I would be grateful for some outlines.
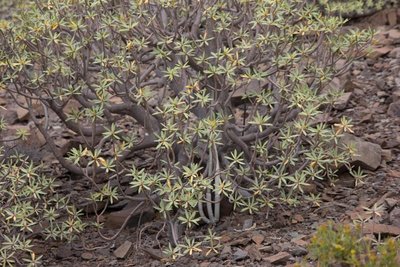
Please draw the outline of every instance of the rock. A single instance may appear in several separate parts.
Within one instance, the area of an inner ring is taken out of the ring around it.
[[[329,90],[333,90],[336,91],[341,89],[339,88],[342,88],[343,83],[338,77],[334,77],[331,82],[327,85],[327,87]]]
[[[389,52],[388,56],[392,58],[399,58],[400,56],[400,47],[395,47],[397,48],[391,49],[393,50]]]
[[[225,245],[222,250],[221,252],[221,256],[226,258],[232,254],[232,250],[231,246],[227,245]]]
[[[352,92],[345,92],[347,93],[343,93],[343,95],[339,97],[336,101],[333,106],[335,109],[340,111],[345,109],[347,106],[349,102],[352,95]]]
[[[246,251],[248,252],[249,258],[253,261],[258,261],[262,260],[262,255],[259,249],[256,245],[253,244],[246,247]]]
[[[306,241],[300,238],[297,238],[293,239],[290,241],[298,246],[303,247],[307,247],[309,243]]]
[[[391,27],[392,26],[396,25],[398,21],[397,18],[397,10],[395,9],[390,9],[392,10],[388,10],[387,17],[388,23]]]
[[[242,229],[243,231],[246,230],[250,229],[253,225],[253,219],[251,218],[247,219],[246,219],[243,224]]]
[[[156,259],[156,260],[160,261],[162,260],[164,256],[162,251],[160,249],[148,248],[142,248],[142,250],[146,253],[152,258]]]
[[[245,82],[241,84],[238,88],[232,95],[231,100],[234,106],[238,105],[239,103],[243,103],[243,97],[253,94],[258,93],[262,91],[262,85],[260,81],[254,79],[249,82]]]
[[[318,192],[317,187],[318,186],[314,183],[310,182],[309,184],[302,186],[302,187],[304,194],[316,194]]]
[[[277,254],[269,257],[264,258],[264,260],[272,264],[276,264],[285,262],[292,256],[289,253],[285,252],[281,252]]]
[[[400,39],[400,31],[397,29],[392,29],[388,31],[388,37],[394,40],[399,39]]]
[[[75,140],[74,139],[66,138],[60,137],[62,138],[56,138],[55,142],[54,140],[56,146],[59,148],[59,153],[64,156],[65,156],[70,152],[72,148],[78,148],[80,144]]]
[[[129,201],[131,202],[122,209],[122,210],[109,213],[109,214],[105,215],[105,227],[113,229],[117,229],[121,228],[127,218],[131,216],[126,226],[130,228],[136,227],[146,222],[150,221],[155,217],[155,213],[153,207],[148,203],[146,203],[136,210],[137,205],[139,205],[141,201]],[[131,215],[132,211],[134,213]]]
[[[139,189],[135,187],[135,188],[129,186],[129,187],[126,188],[124,192],[125,194],[129,196],[134,196],[132,195],[137,194],[138,190]]]
[[[229,198],[223,197],[220,203],[220,214],[221,218],[225,217],[230,216],[233,210],[234,205],[227,199]]]
[[[400,178],[400,171],[394,170],[389,170],[387,174],[389,176],[395,178]]]
[[[9,125],[4,133],[6,137],[13,136],[14,138],[18,130],[25,131],[28,135],[25,140],[20,139],[13,142],[6,142],[5,156],[7,157],[16,153],[22,153],[35,163],[40,163],[43,158],[46,141],[39,131],[39,130],[34,127],[33,123],[29,123],[28,125]]]
[[[363,123],[370,122],[372,118],[372,114],[371,113],[367,113],[361,117],[360,122]]]
[[[303,222],[304,220],[303,216],[299,214],[295,214],[292,219],[292,223],[294,224]]]
[[[394,103],[395,102],[400,101],[400,90],[398,89],[399,90],[394,91],[391,96]],[[400,85],[398,85],[399,86],[400,88]]]
[[[394,236],[396,236],[400,235],[400,227],[398,227],[394,225],[390,225],[377,223],[372,222],[368,222],[363,225],[362,230],[363,234],[386,234]],[[400,217],[396,217],[395,219],[399,220],[400,218]]]
[[[353,145],[356,150],[356,154],[352,156],[351,164],[355,166],[359,166],[362,168],[369,170],[376,170],[380,166],[382,155],[382,150],[380,146],[376,144],[369,142],[365,141],[362,139],[351,134],[346,134],[340,139],[340,143],[347,145],[353,144]]]
[[[247,245],[250,241],[251,239],[249,237],[245,236],[243,237],[238,237],[234,238],[231,242],[227,243],[232,246],[243,246]]]
[[[400,208],[398,207],[394,208],[390,213],[389,216],[389,220],[390,224],[395,226],[400,227]]]
[[[367,20],[369,25],[378,26],[385,25],[388,23],[388,19],[387,14],[384,9],[384,11],[377,12],[372,15],[367,17],[369,19]]]
[[[59,247],[58,247],[55,253],[55,258],[58,259],[63,259],[71,257],[74,254],[69,246],[61,246]]]
[[[99,254],[99,258],[102,257],[102,258],[109,257],[110,255],[110,250],[107,248],[101,248],[96,250],[97,254],[98,256]]]
[[[294,246],[290,251],[292,255],[298,257],[306,255],[308,253],[307,249],[301,246]]]
[[[94,258],[94,257],[92,253],[85,252],[81,254],[81,258],[85,260],[90,260]]]
[[[132,246],[132,242],[128,241],[126,241],[114,251],[113,255],[119,259],[123,259],[128,255],[129,251],[130,250]]]
[[[395,206],[396,206],[399,201],[397,199],[391,198],[386,198],[385,201],[386,205],[389,210],[393,208]]]
[[[117,201],[117,202],[113,204],[108,206],[108,209],[113,210],[118,210],[122,209],[131,202],[129,201],[131,200],[123,199],[125,200]],[[111,184],[112,180],[110,183]],[[114,181],[116,181],[115,179]],[[117,184],[116,186],[118,186]]]
[[[385,162],[389,162],[393,160],[392,153],[390,149],[382,149],[382,158]]]
[[[271,253],[275,250],[274,249],[271,245],[266,245],[268,246],[262,246],[260,249],[260,251],[262,251],[266,253]]]
[[[256,234],[251,237],[253,238],[251,238],[253,242],[257,245],[261,245],[265,238],[264,235],[260,234]]]
[[[123,104],[124,102],[121,97],[116,96],[112,96],[109,101],[113,104]]]
[[[8,110],[4,111],[0,109],[0,111],[3,111],[0,114],[8,125],[12,125],[16,123],[18,120],[18,115],[16,111],[14,110]]]
[[[228,233],[224,234],[223,233],[220,237],[220,242],[224,244],[225,244],[231,241],[232,240],[232,236]]]
[[[399,100],[390,104],[387,112],[388,115],[394,117],[400,117],[400,102]]]
[[[335,70],[339,71],[343,69],[345,67],[346,61],[345,59],[339,59],[335,64]]]
[[[26,109],[21,107],[19,107],[16,109],[17,117],[18,121],[22,122],[24,121],[28,121],[29,119],[29,110]]]
[[[398,137],[395,139],[392,138],[388,140],[384,140],[382,143],[382,148],[387,149],[395,148],[396,147],[400,145],[400,137]]]
[[[373,47],[372,46],[371,51],[368,55],[368,58],[372,59],[376,59],[383,56],[387,54],[393,50],[393,47],[391,46],[384,46],[382,47]]]
[[[4,93],[4,92],[0,94],[0,110],[3,109],[7,109],[4,107],[8,104],[8,100],[5,94]]]
[[[73,111],[77,111],[82,107],[80,103],[76,100],[74,99],[70,99],[67,104],[63,107],[63,112],[67,114],[69,114]]]
[[[335,184],[336,186],[340,186],[348,188],[354,188],[355,186],[355,179],[350,173],[346,172],[339,175],[336,183]]]
[[[379,90],[381,91],[377,91],[376,93],[379,98],[383,98],[388,96],[388,93],[385,91]]]
[[[113,260],[109,262],[108,265],[111,266],[116,266],[118,264],[118,260]]]
[[[246,258],[247,256],[248,258],[248,252],[239,248],[236,248],[236,250],[233,255],[233,260],[236,261],[242,260]]]

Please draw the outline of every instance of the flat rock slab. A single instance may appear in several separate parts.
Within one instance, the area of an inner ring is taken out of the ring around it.
[[[123,259],[128,255],[130,250],[132,246],[132,242],[128,241],[126,241],[114,251],[113,255],[119,259]]]
[[[274,255],[266,258],[264,258],[264,260],[272,264],[277,264],[285,262],[291,257],[291,254],[290,254],[286,252],[281,252],[279,253]]]
[[[352,92],[345,92],[347,93],[343,93],[343,95],[339,97],[336,101],[333,106],[335,109],[340,111],[345,109],[347,106],[352,96]]]
[[[368,142],[360,138],[350,134],[345,134],[340,140],[341,143],[347,145],[353,144],[356,150],[356,154],[352,156],[352,160],[351,164],[369,170],[376,170],[380,166],[382,157],[382,149],[379,145],[374,143]]]
[[[362,230],[363,233],[366,234],[387,234],[391,235],[396,236],[400,235],[400,228],[396,226],[392,225],[381,224],[377,223],[370,222],[363,225]]]
[[[137,207],[140,203],[140,201],[130,201],[122,210],[116,211],[105,215],[105,227],[111,229],[117,229],[121,228],[124,224],[127,219],[126,227],[133,228],[141,225],[154,219],[155,213],[153,207],[147,203],[138,209]]]

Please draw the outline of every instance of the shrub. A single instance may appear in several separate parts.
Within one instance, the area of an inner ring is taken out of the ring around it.
[[[114,1],[54,0],[40,2],[36,7],[20,13],[11,25],[2,29],[3,52],[0,57],[4,80],[11,94],[24,96],[33,119],[62,165],[72,172],[82,175],[93,184],[92,200],[112,203],[117,199],[128,198],[118,185],[124,177],[131,177],[131,186],[144,194],[165,219],[170,229],[172,245],[170,251],[192,253],[201,241],[192,239],[180,246],[179,225],[190,227],[203,221],[212,225],[220,220],[220,201],[227,198],[237,210],[254,213],[278,203],[296,204],[304,199],[303,188],[315,179],[335,179],[335,168],[348,162],[350,150],[337,144],[342,132],[351,131],[351,123],[345,119],[332,126],[320,121],[320,115],[329,111],[341,88],[330,88],[330,81],[342,73],[356,56],[360,56],[372,37],[372,31],[341,30],[344,20],[337,17],[326,17],[314,6],[299,0],[273,0],[267,1],[245,0],[221,1],[158,0]],[[32,101],[40,101],[59,117],[64,126],[83,138],[84,143],[70,152],[66,160],[48,132],[49,124],[36,118]],[[154,148],[152,169],[140,168],[129,160],[134,153],[147,148]],[[69,109],[72,102],[79,104],[79,108]]]
[[[35,165],[25,157],[17,153],[14,153],[8,157],[0,156],[0,262],[1,266],[40,266],[41,255],[35,255],[33,248],[33,239],[41,236],[46,239],[57,239],[72,240],[76,234],[82,231],[85,225],[79,218],[79,213],[73,206],[69,205],[68,197],[62,197],[58,195],[55,189],[55,178],[51,178],[47,177],[41,173],[41,166]],[[0,124],[3,131],[5,125],[2,120]],[[2,147],[0,152],[4,152]]]
[[[0,0],[0,20],[8,18],[13,14],[16,9],[19,9],[28,5],[30,1],[26,0]]]
[[[325,12],[330,13],[339,14],[345,17],[354,17],[371,15],[375,12],[388,8],[392,6],[398,6],[398,0],[333,0],[335,1],[329,0],[318,0],[317,2]]]
[[[336,225],[331,222],[329,222],[324,225],[320,226],[316,233],[311,240],[309,248],[311,258],[317,261],[318,266],[332,266],[343,265],[347,266],[380,267],[394,267],[399,265],[397,257],[400,250],[400,244],[398,240],[392,239],[387,240],[378,244],[373,244],[371,239],[362,236],[361,229],[359,226],[355,227],[351,227],[350,225]]]

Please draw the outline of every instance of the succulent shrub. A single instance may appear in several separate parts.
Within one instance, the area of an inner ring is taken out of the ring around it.
[[[41,266],[41,261],[42,255],[36,255],[34,252],[34,239],[40,237],[47,239],[64,240],[70,241],[79,233],[84,230],[85,225],[79,217],[80,213],[70,204],[67,197],[63,197],[57,194],[55,179],[42,174],[40,165],[35,165],[23,155],[16,153],[11,154],[1,147],[0,164],[0,264],[3,266]],[[20,131],[13,141],[22,138],[26,138],[26,134]],[[4,121],[1,120],[0,127],[2,131],[5,126]],[[1,141],[2,145],[6,145],[3,138]],[[11,141],[10,137],[7,137],[7,141]],[[3,154],[9,154],[6,158]]]
[[[151,0],[119,1],[101,0],[51,0],[37,2],[37,7],[19,13],[10,25],[4,26],[1,33],[3,51],[0,56],[3,81],[12,95],[24,96],[33,119],[61,164],[71,172],[81,175],[93,183],[92,200],[112,203],[118,199],[131,198],[121,191],[118,182],[129,177],[131,186],[144,195],[143,201],[150,201],[165,219],[171,234],[171,254],[195,252],[200,240],[188,239],[180,245],[180,224],[189,228],[202,222],[213,224],[220,220],[221,202],[225,198],[239,211],[254,213],[278,203],[296,204],[305,198],[303,188],[316,179],[335,179],[335,169],[348,161],[352,148],[341,147],[338,140],[342,133],[351,130],[351,123],[343,118],[338,124],[330,125],[321,119],[331,108],[341,89],[330,86],[331,80],[343,73],[355,58],[361,55],[373,36],[371,31],[341,29],[345,19],[323,16],[317,6],[298,0],[235,0],[229,1]],[[51,126],[47,117],[40,119],[35,116],[34,101],[40,101],[47,110],[56,114],[64,126],[83,139],[82,145],[71,150],[65,159],[48,131]],[[151,168],[144,168],[131,159],[134,154],[153,147]]]
[[[9,18],[13,14],[16,9],[18,9],[28,6],[30,1],[26,0],[0,0],[0,20],[3,19]]]
[[[344,225],[339,225],[329,222],[319,227],[312,239],[309,248],[311,259],[315,260],[318,266],[355,266],[376,267],[380,266],[391,267],[399,266],[399,257],[400,245],[399,241],[392,238],[380,242],[376,242],[367,237],[363,237],[360,225],[356,226]]]
[[[385,8],[395,7],[399,5],[399,0],[318,0],[317,2],[325,12],[329,13],[338,14],[345,17],[357,17],[370,15]]]

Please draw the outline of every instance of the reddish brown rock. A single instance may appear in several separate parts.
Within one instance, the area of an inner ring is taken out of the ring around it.
[[[289,253],[285,252],[281,252],[279,253],[274,255],[266,258],[264,258],[264,260],[272,264],[276,264],[285,262],[292,256]]]
[[[372,59],[376,59],[383,56],[387,54],[393,50],[393,46],[384,46],[382,47],[372,47],[370,53],[368,55],[369,58]]]
[[[105,216],[105,227],[114,229],[118,229],[122,227],[125,221],[130,216],[126,225],[126,226],[131,228],[136,227],[146,222],[150,221],[155,217],[155,213],[153,207],[148,204],[144,204],[141,208],[136,209],[137,205],[139,205],[140,201],[132,201],[127,205],[122,210],[110,213]]]

